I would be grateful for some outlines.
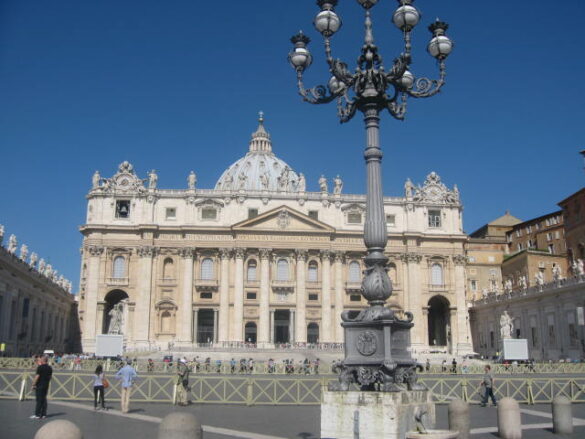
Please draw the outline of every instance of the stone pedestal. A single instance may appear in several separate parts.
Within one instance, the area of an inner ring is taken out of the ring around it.
[[[435,408],[430,391],[426,390],[419,391],[381,392],[342,391],[328,391],[324,392],[321,408],[321,438],[354,439],[354,431],[359,431],[359,438],[366,438],[403,439],[409,431],[416,430],[415,412],[420,413],[426,413],[425,425],[431,428],[435,423]]]

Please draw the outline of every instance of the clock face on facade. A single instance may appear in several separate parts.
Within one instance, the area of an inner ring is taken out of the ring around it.
[[[130,189],[130,180],[128,176],[121,176],[117,179],[116,183],[119,188],[123,190],[127,190]]]

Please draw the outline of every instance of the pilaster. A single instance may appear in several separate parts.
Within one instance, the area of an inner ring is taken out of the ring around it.
[[[179,343],[188,345],[192,344],[192,325],[193,285],[193,262],[194,250],[191,248],[182,248],[180,252],[183,264],[183,284],[181,306],[181,319],[179,335]]]
[[[335,320],[334,318],[335,326],[335,343],[344,343],[344,333],[343,328],[341,325],[341,315],[344,309],[344,303],[343,274],[344,263],[345,257],[343,252],[336,252],[335,255]]]
[[[150,329],[153,323],[151,320],[152,306],[152,272],[153,260],[157,253],[158,249],[154,247],[145,246],[139,248],[137,253],[139,257],[140,277],[138,280],[138,289],[136,303],[136,313],[141,317],[135,320],[135,327],[134,334],[137,346],[149,346],[149,339]]]
[[[296,253],[297,260],[296,267],[296,321],[295,319],[296,332],[294,340],[298,343],[306,343],[307,339],[306,310],[306,285],[305,283],[306,277],[305,273],[306,267],[307,250],[297,250]]]
[[[219,289],[220,299],[218,337],[220,342],[225,342],[229,341],[229,266],[231,254],[231,250],[226,248],[221,248],[220,251],[221,264],[220,271],[220,284]]]
[[[245,249],[241,248],[237,248],[235,251],[235,269],[234,302],[234,313],[233,317],[232,338],[233,341],[239,342],[243,341],[243,318],[244,284],[244,267]]]
[[[269,313],[270,297],[270,275],[270,257],[271,249],[262,248],[264,249],[260,249],[260,292],[259,313],[258,344],[270,343],[271,341],[270,329],[273,325],[274,313]]]
[[[322,273],[321,313],[321,322],[320,341],[324,343],[329,343],[333,341],[333,337],[331,335],[331,287],[330,283],[331,279],[331,266],[330,259],[331,255],[328,250],[321,251]]]
[[[97,318],[98,290],[100,278],[100,261],[101,257],[104,252],[104,246],[86,246],[86,250],[89,255],[88,266],[87,270],[88,276],[86,290],[86,299],[84,316],[83,333],[82,339],[84,351],[91,352],[95,350],[96,331],[98,323]],[[41,328],[41,334],[46,334],[45,328]],[[48,314],[46,319],[48,322]]]

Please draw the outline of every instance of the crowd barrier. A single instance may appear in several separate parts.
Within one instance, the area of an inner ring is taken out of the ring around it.
[[[193,403],[246,405],[318,405],[329,382],[334,381],[333,377],[296,376],[292,377],[218,376],[199,376],[190,378],[190,398]],[[497,398],[512,397],[520,403],[532,404],[551,403],[555,396],[563,395],[576,403],[585,403],[585,378],[495,378],[495,393]],[[475,405],[481,401],[481,378],[421,376],[418,381],[432,391],[436,404],[446,404],[457,397]],[[54,373],[48,398],[69,401],[93,401],[93,375],[86,373],[72,373],[59,371]],[[171,403],[176,399],[176,378],[165,373],[139,376],[132,393],[132,401],[139,402]],[[7,371],[0,371],[0,398],[9,399],[33,399],[35,394],[31,390],[33,374],[29,372]],[[112,385],[106,392],[106,401],[117,401],[120,397],[119,385],[111,373],[107,375]]]

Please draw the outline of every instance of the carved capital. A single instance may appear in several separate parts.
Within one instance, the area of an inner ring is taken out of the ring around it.
[[[221,248],[220,247],[219,252],[221,259],[230,259],[230,258],[232,254],[232,249],[226,248]]]
[[[322,260],[329,259],[333,256],[332,252],[330,250],[326,249],[320,251],[320,255]]]
[[[453,261],[455,265],[458,265],[463,266],[467,264],[467,257],[464,255],[459,254],[461,255],[456,255],[452,256]]]
[[[422,255],[415,253],[405,253],[400,255],[400,258],[403,262],[408,263],[420,263],[422,259]]]
[[[102,246],[99,246],[91,245],[86,248],[90,255],[94,257],[96,256],[100,256],[104,251],[106,249]]]
[[[335,251],[334,254],[335,262],[339,262],[344,263],[346,258],[345,253],[341,251]]]
[[[235,258],[238,259],[242,259],[245,257],[246,253],[246,249],[242,248],[237,248],[235,249],[234,250]]]
[[[189,248],[183,248],[179,249],[179,255],[184,258],[188,259],[192,259],[195,253],[195,251],[193,248],[187,247]]]
[[[272,250],[273,249],[265,248],[259,248],[260,258],[265,260],[270,258],[270,257]]]
[[[149,246],[142,246],[144,247],[139,247],[137,250],[138,255],[141,257],[153,257],[157,255],[158,249],[157,247]]]
[[[303,249],[296,249],[295,252],[296,257],[298,261],[306,261],[308,253],[307,250]]]

